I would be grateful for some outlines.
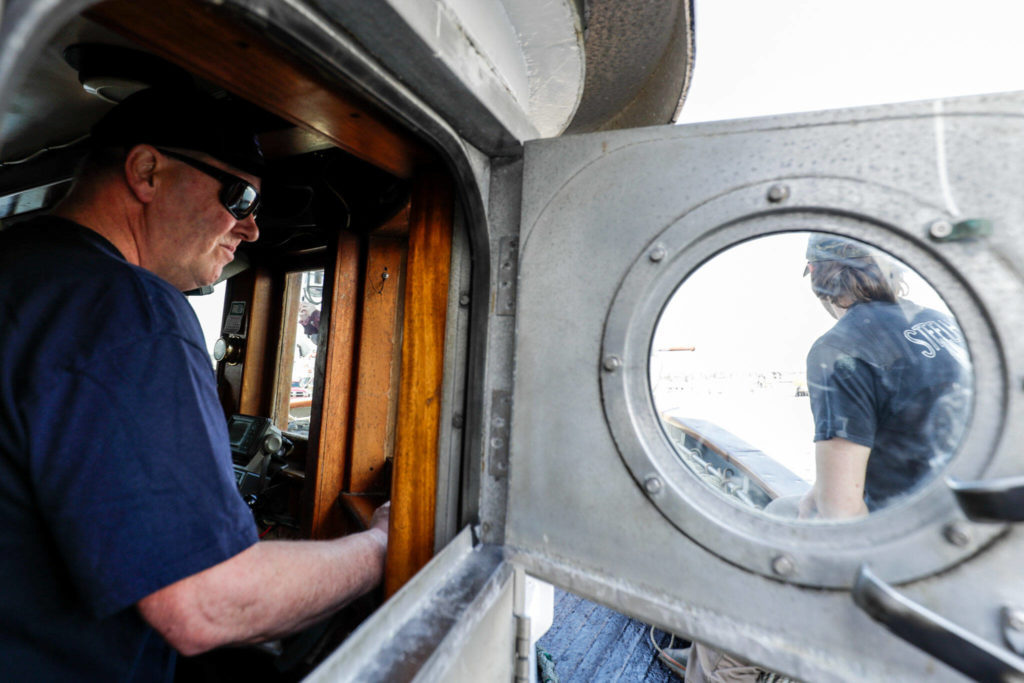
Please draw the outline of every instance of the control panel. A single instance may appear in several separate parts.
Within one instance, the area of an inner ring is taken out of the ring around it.
[[[234,469],[239,490],[243,497],[259,494],[266,486],[268,470],[273,457],[281,453],[286,443],[283,436],[269,418],[235,414],[229,420],[228,425],[229,441],[234,464]]]

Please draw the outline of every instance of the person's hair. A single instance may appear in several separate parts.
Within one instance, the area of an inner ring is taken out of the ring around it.
[[[854,304],[875,301],[896,303],[904,288],[902,279],[895,270],[887,276],[872,257],[860,259],[848,259],[844,261],[834,261],[826,260],[813,262],[811,272],[811,285],[814,292],[818,297],[842,308],[848,308]]]

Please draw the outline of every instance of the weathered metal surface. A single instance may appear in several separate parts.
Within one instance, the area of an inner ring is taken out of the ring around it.
[[[511,674],[514,657],[511,605],[512,569],[502,559],[501,549],[494,546],[473,546],[471,531],[467,528],[353,634],[306,679],[311,682],[378,681],[390,683],[415,680],[475,680],[461,673],[468,663],[458,661],[463,656],[471,658],[473,649],[467,647],[467,642],[480,635],[486,639],[486,652],[498,677],[503,669]],[[478,628],[479,624],[493,614],[503,615],[508,623],[507,630]],[[503,666],[499,663],[503,656],[507,660]]]
[[[317,10],[371,51],[377,59],[433,108],[454,122],[468,141],[490,154],[512,153],[521,140],[556,135],[565,128],[576,109],[583,86],[584,57],[577,10],[572,3],[561,0],[549,2],[501,2],[494,0],[408,1],[313,0]]]
[[[657,125],[675,121],[684,102],[694,64],[694,14],[692,0],[591,0],[586,3],[584,41],[586,52],[586,78],[581,102],[567,132],[576,133]]]
[[[1024,180],[1024,96],[1004,95],[682,127],[623,131],[529,143],[526,150],[517,321],[516,375],[506,541],[513,559],[541,577],[605,604],[805,680],[950,680],[960,675],[877,626],[855,608],[849,592],[859,562],[869,558],[879,575],[916,601],[994,643],[1002,638],[994,609],[1024,599],[1015,568],[1024,553],[1020,531],[966,522],[941,479],[934,481],[907,503],[851,524],[796,525],[758,517],[715,495],[669,459],[650,403],[646,360],[656,316],[677,284],[709,257],[739,240],[777,231],[824,228],[878,245],[923,275],[943,296],[965,331],[974,364],[976,395],[970,431],[946,473],[967,478],[994,478],[1021,473],[1015,445],[1024,437],[1024,413],[1017,378],[1024,374],[1024,313],[1011,303],[1024,297],[1024,199],[1017,189]],[[936,243],[928,234],[931,222],[983,215],[996,227],[988,238]],[[622,364],[609,371],[606,360],[614,355]],[[759,301],[752,287],[751,305],[775,305]]]

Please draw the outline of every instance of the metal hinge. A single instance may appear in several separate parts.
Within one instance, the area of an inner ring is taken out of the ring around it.
[[[511,408],[512,403],[511,392],[504,390],[496,390],[492,392],[491,415],[491,422],[489,432],[489,473],[493,478],[498,479],[504,478],[508,473]]]
[[[499,260],[497,278],[496,315],[501,316],[511,316],[515,314],[516,302],[516,291],[518,264],[518,237],[505,237],[500,239],[499,248]]]
[[[516,620],[515,669],[515,679],[516,683],[527,683],[531,680],[530,671],[531,618],[524,615],[514,615]]]

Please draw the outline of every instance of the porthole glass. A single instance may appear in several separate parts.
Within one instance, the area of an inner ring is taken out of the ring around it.
[[[865,243],[828,233],[800,232],[769,235],[733,246],[703,263],[677,288],[658,319],[650,353],[649,374],[653,400],[663,428],[688,470],[724,497],[774,517],[813,522],[851,520],[900,503],[934,478],[954,455],[966,429],[974,377],[963,334],[947,306],[927,282],[904,264]]]

